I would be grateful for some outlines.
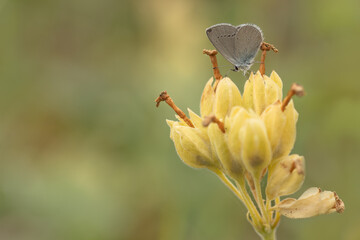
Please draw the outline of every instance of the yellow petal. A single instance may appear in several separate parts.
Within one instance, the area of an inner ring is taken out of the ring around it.
[[[243,106],[247,109],[254,109],[253,95],[254,83],[254,74],[251,72],[249,79],[245,82],[244,88],[243,99]]]
[[[226,115],[228,115],[233,107],[241,104],[241,95],[239,90],[235,84],[228,78],[223,78],[219,83],[217,87],[215,97],[214,112],[216,117],[221,120],[224,120]]]
[[[202,117],[210,115],[212,112],[213,114],[213,106],[215,98],[215,94],[214,90],[212,86],[213,78],[210,78],[210,79],[206,84],[202,94],[200,105],[200,112]]]
[[[231,115],[230,113],[230,118],[227,118],[225,122],[225,126],[227,135],[227,142],[229,149],[236,160],[237,162],[241,163],[242,161],[241,156],[242,144],[240,138],[240,130],[244,125],[247,119],[251,118],[252,116],[245,108],[239,107],[238,109],[233,111]]]
[[[264,75],[265,87],[265,105],[268,106],[274,103],[279,100],[281,100],[281,90],[277,84],[270,78]]]
[[[207,158],[211,159],[210,144],[210,140],[209,142],[208,136],[199,131],[199,129],[187,127],[179,127],[175,130],[180,133],[180,138],[181,144],[184,148],[190,152],[198,152],[203,156]]]
[[[243,106],[248,109],[252,109],[259,115],[262,113],[268,104],[267,102],[272,102],[270,101],[276,100],[279,95],[278,91],[278,85],[274,84],[272,80],[267,77],[269,83],[266,90],[265,81],[259,71],[255,75],[251,73],[249,78],[246,82],[244,88],[243,102]],[[267,100],[266,96],[266,92],[268,92],[269,96]]]
[[[244,108],[240,106],[236,106],[232,108],[229,116],[227,119],[232,119],[237,113],[243,109],[244,109]]]
[[[274,166],[269,167],[268,177],[268,181],[266,189],[267,198],[271,200],[277,197],[291,194],[297,191],[301,186],[304,180],[305,175],[304,158],[301,156],[295,154],[281,158],[280,158]]]
[[[203,119],[195,113],[190,109],[188,107],[189,116],[191,121],[194,125],[195,127],[203,130],[206,131],[206,127],[205,129],[202,124]]]
[[[248,172],[249,172],[256,178],[260,178],[263,170],[267,167],[270,162],[272,153],[271,154],[271,149],[270,142],[268,139],[265,127],[263,123],[260,119],[254,119],[252,118],[247,120],[244,126],[240,130],[240,140],[242,147],[242,160]]]
[[[286,122],[286,117],[284,113],[282,111],[280,102],[278,102],[274,104],[267,107],[265,111],[262,113],[261,118],[263,119],[267,132],[268,137],[270,141],[271,147],[273,154],[277,152],[277,149],[280,143],[282,135],[283,135],[284,129]]]
[[[278,85],[280,89],[280,93],[282,93],[283,85],[282,81],[278,74],[274,71],[273,70],[270,76],[271,79]],[[282,96],[279,96],[280,99],[282,99]]]
[[[166,119],[166,122],[170,128],[170,139],[174,140],[173,139],[172,128],[175,122],[175,121],[170,120]]]
[[[186,122],[178,115],[176,113],[175,117],[178,121],[180,125],[184,126],[188,126]]]
[[[209,125],[208,130],[208,134],[213,147],[214,147],[216,153],[226,174],[236,180],[241,178],[242,176],[243,178],[244,169],[239,162],[236,161],[230,152],[226,140],[225,142],[226,132],[225,134],[221,131],[217,125],[213,123]]]
[[[212,157],[212,153],[209,139],[200,129],[194,128],[179,125],[178,123],[174,123],[172,129],[171,128],[172,133],[171,133],[177,153],[183,161],[183,162],[192,167],[197,168],[210,168],[208,169],[217,168],[219,165],[217,158]]]
[[[294,199],[286,199],[280,202],[274,209],[278,210],[280,214],[290,218],[306,218],[315,216],[323,214],[331,213],[336,211],[340,213],[344,211],[345,207],[342,201],[335,192],[327,191],[322,191],[318,188],[313,187],[307,190],[298,200]]]
[[[171,129],[172,128],[174,123],[176,122],[171,120],[166,119],[166,122],[170,128]]]
[[[253,92],[254,90],[253,96],[254,108],[255,112],[259,115],[262,113],[266,106],[265,99],[265,87],[264,80],[259,71],[257,73],[254,78],[254,83]]]
[[[283,156],[289,155],[294,145],[296,136],[296,125],[298,117],[298,114],[294,107],[293,101],[291,100],[284,112],[286,118],[286,122],[284,128],[279,144],[276,150],[274,150],[273,157],[276,158]]]

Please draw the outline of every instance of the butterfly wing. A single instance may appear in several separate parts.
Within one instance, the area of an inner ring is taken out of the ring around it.
[[[257,26],[253,24],[244,24],[237,26],[237,31],[235,35],[235,42],[234,40],[235,48],[235,57],[234,57],[237,61],[235,65],[246,70],[251,66],[263,40],[263,35],[261,29]]]
[[[210,27],[206,29],[206,33],[209,39],[218,52],[224,56],[224,58],[234,65],[239,61],[236,60],[235,43],[235,38],[237,30],[237,28],[230,24],[224,23],[220,23],[222,24],[217,24]]]

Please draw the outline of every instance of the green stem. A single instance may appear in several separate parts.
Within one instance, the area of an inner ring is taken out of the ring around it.
[[[230,181],[225,175],[224,173],[219,170],[218,171],[214,171],[217,175],[228,188],[245,204],[243,196],[237,189]]]
[[[258,202],[257,200],[261,213],[261,214],[263,218],[264,222],[269,223],[268,220],[268,212],[267,212],[263,201],[261,189],[261,186],[259,178],[254,178],[254,181],[256,193],[256,198],[257,196]]]
[[[261,235],[262,239],[263,240],[276,240],[276,229],[273,229],[269,232],[258,233]]]
[[[268,216],[268,222],[271,223],[273,214],[273,211],[270,210],[271,206],[271,200],[269,200],[266,196],[266,209]]]
[[[281,216],[277,210],[273,221],[273,222],[271,226],[272,228],[276,228],[280,220],[280,216]],[[278,205],[280,202],[280,197],[277,197],[275,200],[275,205]]]
[[[261,222],[261,217],[259,213],[249,195],[246,189],[244,178],[241,178],[236,181],[238,186],[239,191],[243,193],[245,204],[251,214],[252,220],[253,221],[255,225],[254,227],[257,229],[261,228],[262,223]]]
[[[236,188],[229,180],[223,172],[219,170],[213,170],[227,187],[240,199],[247,208],[249,210],[255,229],[260,229],[261,225],[259,221],[261,220],[261,217],[256,209],[255,205],[253,203],[247,193],[245,187],[244,182],[241,182],[237,181],[240,187],[240,189]]]

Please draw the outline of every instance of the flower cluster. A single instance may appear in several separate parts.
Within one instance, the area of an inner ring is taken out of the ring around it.
[[[206,84],[202,94],[200,106],[201,116],[189,110],[190,119],[183,117],[178,117],[178,121],[166,120],[171,129],[170,137],[173,141],[178,154],[184,163],[194,168],[206,168],[214,172],[230,188],[249,210],[248,219],[258,233],[265,239],[273,239],[281,215],[291,218],[305,218],[336,211],[341,213],[344,209],[344,204],[334,192],[322,191],[317,188],[310,188],[298,199],[288,198],[280,201],[280,197],[294,193],[302,186],[305,176],[304,157],[294,154],[290,154],[295,142],[298,114],[291,99],[292,95],[303,95],[303,89],[298,85],[293,85],[288,95],[283,100],[282,91],[282,81],[275,71],[269,77],[258,72],[255,74],[251,73],[250,77],[245,83],[243,95],[229,78],[223,78],[213,83],[212,77]],[[261,190],[261,181],[266,181],[265,196]],[[249,187],[249,192],[246,187],[246,183]]]

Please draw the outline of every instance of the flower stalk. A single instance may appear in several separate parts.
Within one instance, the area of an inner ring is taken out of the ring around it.
[[[164,101],[177,113],[180,118],[184,120],[187,124],[189,126],[193,128],[195,127],[191,121],[181,109],[177,107],[171,98],[167,93],[168,92],[164,91],[160,93],[159,97],[155,99],[156,105],[156,107],[159,107],[160,102]]]
[[[265,74],[265,60],[267,51],[273,50],[276,54],[278,51],[278,49],[277,49],[271,44],[264,42],[263,42],[260,47],[260,49],[262,52],[260,65],[259,70],[262,76]]]
[[[204,127],[206,127],[210,125],[210,123],[216,123],[221,131],[224,133],[225,133],[225,129],[223,121],[222,123],[214,114],[212,115],[206,116],[203,121],[203,123],[202,123]]]
[[[218,65],[216,56],[218,52],[215,50],[208,50],[204,49],[203,52],[203,54],[205,54],[209,56],[213,67],[213,71],[215,79],[216,79],[215,86],[214,85],[215,91],[217,85],[222,78],[222,74],[221,76]]]
[[[286,107],[289,103],[292,97],[295,95],[300,97],[305,95],[305,93],[303,87],[301,85],[294,83],[293,83],[287,95],[283,101],[281,106],[281,110],[284,111]]]

